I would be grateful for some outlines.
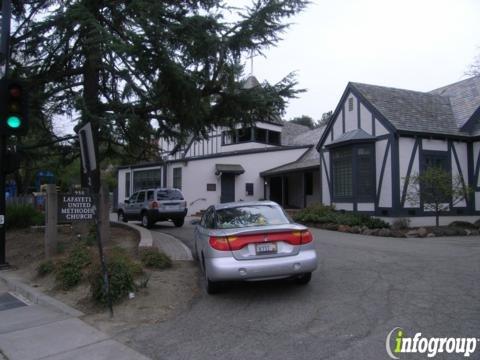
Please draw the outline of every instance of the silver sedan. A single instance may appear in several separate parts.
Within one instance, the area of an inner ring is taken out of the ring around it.
[[[198,259],[205,276],[206,289],[209,294],[217,292],[220,288],[222,282],[231,281],[252,281],[291,278],[295,278],[298,283],[307,284],[311,278],[311,274],[317,267],[317,256],[313,241],[313,236],[307,227],[292,222],[277,203],[269,201],[260,201],[256,202],[240,202],[221,204],[209,207],[196,227],[194,233],[194,256]]]

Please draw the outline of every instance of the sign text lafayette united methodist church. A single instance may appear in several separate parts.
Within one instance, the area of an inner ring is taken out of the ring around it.
[[[74,194],[62,194],[59,196],[58,213],[58,218],[59,222],[66,222],[89,221],[93,220],[94,212],[93,200],[91,196],[89,196],[82,192],[78,192]]]

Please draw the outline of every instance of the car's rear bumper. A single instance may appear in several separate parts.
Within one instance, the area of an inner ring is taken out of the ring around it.
[[[184,209],[176,211],[163,211],[156,209],[151,209],[148,211],[149,215],[153,220],[158,221],[172,219],[184,218],[186,216],[187,212],[187,208],[184,208]]]
[[[274,258],[259,259],[253,260],[237,260],[232,257],[214,257],[205,259],[208,276],[211,281],[263,280],[279,278],[284,278],[314,271],[317,267],[317,257],[315,249],[303,249],[297,255]]]

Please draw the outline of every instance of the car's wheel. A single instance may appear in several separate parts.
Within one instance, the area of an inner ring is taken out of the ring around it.
[[[202,254],[202,261],[204,273],[205,289],[207,293],[207,294],[211,295],[218,294],[222,289],[221,283],[209,280],[208,275],[207,273],[204,259]]]
[[[173,222],[176,227],[182,227],[184,224],[184,218],[180,218],[178,219],[174,219]]]
[[[126,222],[124,223],[128,222],[128,221],[127,217],[123,211],[119,211],[118,214],[118,221],[121,222]]]
[[[195,241],[193,248],[192,255],[192,256],[194,260],[198,261],[199,257],[198,256],[198,251],[197,246]]]
[[[146,228],[151,228],[152,224],[153,224],[150,217],[147,212],[143,212],[141,218],[142,227],[143,225]]]
[[[295,279],[296,283],[301,285],[305,285],[309,283],[311,279],[312,274],[310,273],[306,273],[299,276]]]

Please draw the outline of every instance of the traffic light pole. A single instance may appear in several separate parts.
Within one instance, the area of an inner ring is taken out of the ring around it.
[[[10,267],[6,261],[6,251],[5,212],[6,208],[5,189],[5,182],[6,166],[5,162],[7,153],[7,139],[4,128],[0,130],[0,270]],[[1,62],[3,62],[4,70],[3,77],[6,78],[8,73],[9,55],[10,22],[11,16],[11,0],[2,0],[1,14],[2,14],[0,51],[2,56]],[[1,103],[5,104],[6,99],[0,99]]]
[[[0,270],[10,267],[6,261],[6,249],[5,245],[6,243],[5,220],[6,201],[5,198],[5,164],[7,144],[6,143],[6,137],[4,134],[0,134],[0,157],[1,161],[0,168],[0,228]]]

